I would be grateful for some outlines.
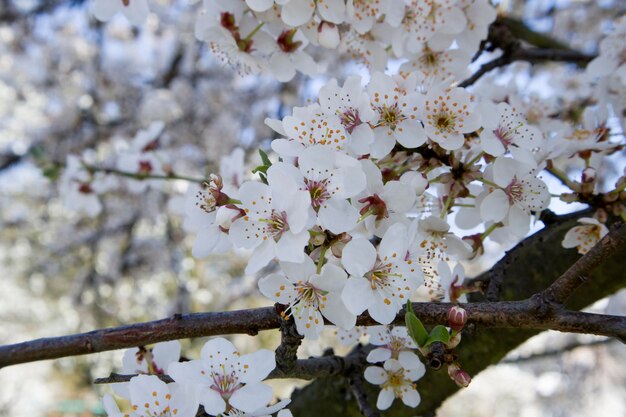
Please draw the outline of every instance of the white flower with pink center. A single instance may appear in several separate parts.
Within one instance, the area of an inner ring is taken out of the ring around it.
[[[216,197],[222,199],[227,197],[236,198],[237,194],[232,184],[228,187],[231,191],[228,196],[221,194],[222,188],[222,182],[220,178],[212,175],[211,180],[199,186],[190,186],[185,199],[185,216],[183,226],[186,231],[197,234],[192,251],[192,255],[197,258],[203,258],[213,253],[223,253],[233,248],[228,235],[228,230],[231,223],[243,214],[238,208],[223,201],[219,202],[219,207]]]
[[[370,105],[369,97],[364,93],[360,76],[349,76],[342,87],[338,87],[336,80],[333,79],[320,89],[319,98],[319,102],[322,110],[326,115],[338,117],[344,129],[347,133],[349,137],[349,148],[358,155],[362,155],[368,153],[370,146],[374,140],[374,135],[371,127],[369,123],[373,121],[376,115]]]
[[[370,160],[360,160],[367,182],[366,189],[352,203],[358,207],[366,229],[375,235],[381,237],[391,225],[396,223],[407,222],[407,213],[413,206],[416,200],[416,188],[410,181],[398,181],[394,180],[383,183],[382,174],[379,168]]]
[[[420,379],[425,373],[425,367],[420,361],[418,366],[413,362],[403,357],[396,359],[390,359],[385,362],[383,367],[371,366],[366,369],[364,375],[365,379],[372,384],[378,385],[382,388],[377,400],[377,408],[381,410],[389,409],[395,398],[400,399],[404,404],[410,407],[417,407],[421,401],[421,397],[415,387],[414,381]]]
[[[194,417],[198,410],[198,401],[193,390],[190,387],[173,383],[167,384],[154,375],[140,375],[131,379],[128,384],[129,398],[131,406],[131,411],[122,413],[119,409],[112,396],[106,395],[103,399],[103,403],[105,411],[109,417],[143,417],[147,416],[156,417]]]
[[[342,299],[348,310],[357,315],[367,310],[372,318],[382,324],[389,324],[422,281],[422,271],[417,265],[410,265],[405,259],[407,252],[407,234],[405,226],[401,224],[396,224],[388,229],[381,241],[378,250],[367,240],[363,238],[355,238],[348,243],[343,250],[342,257],[342,264],[350,275],[342,293]]]
[[[475,105],[472,100],[472,96],[463,88],[453,88],[449,89],[433,88],[425,96],[421,96],[418,105],[420,118],[423,122],[428,138],[447,150],[458,150],[465,144],[464,134],[476,131],[480,126],[480,120],[479,113],[475,111]]]
[[[472,57],[468,52],[460,49],[439,51],[432,49],[427,45],[424,45],[419,53],[411,58],[409,62],[404,63],[400,68],[400,74],[407,77],[413,72],[419,71],[429,83],[433,83],[445,81],[452,81],[462,79],[467,76],[467,69]]]
[[[294,262],[303,262],[305,255],[303,249],[309,239],[308,227],[312,227],[314,219],[310,196],[308,192],[300,190],[294,185],[286,188],[283,183],[274,186],[256,182],[246,182],[240,187],[239,194],[240,204],[236,204],[237,208],[243,210],[243,215],[232,223],[229,230],[229,236],[233,244],[238,247],[254,250],[246,268],[246,273],[255,273],[265,266],[276,257],[279,261]]]
[[[577,248],[578,253],[585,254],[609,232],[607,227],[594,218],[581,218],[578,220],[581,225],[571,228],[566,234],[562,242],[562,246],[565,248]]]
[[[453,257],[459,259],[468,257],[471,253],[471,247],[461,239],[450,231],[450,226],[447,222],[436,216],[430,216],[423,219],[415,220],[410,225],[408,230],[409,240],[407,260],[413,264],[418,264],[423,270],[427,286],[436,279],[438,266],[441,261],[448,261]]]
[[[344,329],[351,329],[356,323],[356,315],[347,310],[341,299],[341,293],[347,280],[347,273],[341,268],[332,264],[325,264],[318,273],[315,263],[307,256],[302,264],[288,263],[281,263],[281,273],[272,274],[263,278],[259,282],[259,289],[263,295],[281,304],[288,305],[284,313],[286,318],[292,317],[300,334],[311,339],[317,339],[324,328],[324,318]]]
[[[509,151],[514,152],[519,149],[529,151],[542,145],[542,135],[540,130],[536,127],[528,123],[521,114],[517,113],[514,108],[504,102],[497,104],[486,101],[480,104],[480,108],[482,119],[483,130],[480,135],[480,145],[485,152],[494,156],[500,156]]]
[[[404,363],[412,363],[415,367],[419,367],[421,363],[418,356],[414,352],[418,347],[409,335],[406,327],[402,326],[395,326],[391,328],[388,326],[374,326],[369,328],[370,338],[370,343],[378,347],[369,352],[366,360],[371,363],[384,362],[390,359],[398,359],[402,357]]]
[[[538,213],[547,208],[550,198],[550,193],[545,183],[534,175],[528,166],[510,158],[499,157],[493,164],[493,183],[487,185],[488,195],[482,201],[480,207],[480,214],[483,221],[487,222],[491,221],[498,222],[508,218],[509,222],[528,225],[531,212]]]
[[[417,93],[409,93],[398,86],[394,79],[380,72],[375,72],[367,88],[371,101],[371,105],[377,115],[371,123],[374,128],[374,141],[371,146],[370,151],[371,158],[379,159],[389,154],[397,142],[407,148],[417,148],[426,142],[426,136],[422,126],[417,117],[419,99]]]
[[[276,187],[291,188],[295,187],[309,193],[312,207],[317,214],[318,223],[322,228],[337,234],[348,232],[356,227],[360,212],[347,200],[359,194],[365,187],[366,183],[365,175],[358,160],[344,154],[330,150],[323,146],[318,145],[306,149],[302,152],[298,160],[299,167],[280,162],[273,165],[268,171],[269,182]]]
[[[467,22],[465,15],[456,5],[457,0],[405,0],[406,5],[402,25],[394,34],[394,50],[397,54],[403,52],[405,48],[414,53],[418,52],[421,46],[432,38],[437,34],[448,35],[453,35],[458,34],[464,30]]]
[[[100,172],[92,173],[84,167],[83,163],[95,163],[95,153],[89,152],[85,152],[80,159],[77,155],[67,155],[65,168],[59,182],[59,191],[62,198],[64,207],[69,210],[79,212],[91,217],[97,216],[102,210],[102,205],[99,195],[113,189],[117,184],[117,179],[112,176]]]
[[[247,413],[251,413],[266,406],[272,400],[272,389],[261,382],[276,367],[274,352],[264,349],[251,354],[241,355],[232,343],[222,338],[215,338],[206,343],[201,352],[201,359],[171,364],[169,371],[170,375],[178,383],[194,385],[198,400],[204,407],[207,413],[211,415],[218,415],[236,409]]]

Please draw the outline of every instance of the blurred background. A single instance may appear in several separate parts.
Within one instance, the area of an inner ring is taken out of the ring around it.
[[[151,14],[143,27],[132,27],[121,15],[104,24],[90,17],[88,0],[0,0],[0,345],[161,318],[176,313],[230,310],[271,304],[258,294],[255,277],[244,276],[245,255],[236,253],[199,260],[191,256],[192,237],[182,228],[183,200],[189,184],[184,181],[161,181],[140,192],[113,191],[100,198],[101,210],[93,218],[71,211],[59,192],[60,167],[68,154],[81,155],[86,151],[102,166],[114,166],[116,155],[130,146],[137,132],[160,120],[166,124],[158,144],[168,156],[167,166],[177,174],[202,177],[219,169],[220,159],[237,147],[245,149],[247,169],[257,165],[256,148],[268,149],[273,133],[263,122],[266,117],[281,118],[294,107],[316,98],[319,87],[332,76],[342,80],[349,73],[367,73],[347,57],[321,53],[315,57],[327,67],[327,76],[310,79],[299,76],[285,85],[265,76],[241,77],[214,57],[206,44],[195,40],[193,29],[199,6],[186,1],[151,0]],[[626,416],[626,348],[616,341],[548,332],[531,339],[497,365],[476,376],[469,388],[448,399],[440,411],[440,416]],[[0,416],[86,416],[103,414],[99,399],[109,388],[92,385],[93,379],[120,368],[122,351],[15,366],[0,370]],[[528,25],[585,52],[594,53],[610,22],[626,11],[624,1],[510,1],[500,3],[500,11],[524,20]],[[277,332],[264,332],[258,337],[234,336],[243,352],[262,346],[274,349],[279,343]],[[468,268],[468,277],[487,269],[502,255],[504,249],[491,244],[483,257]],[[595,311],[625,314],[626,292],[590,306]],[[533,89],[527,64],[513,64],[511,73],[520,75],[519,88],[527,93]],[[204,341],[182,341],[185,354],[193,356]],[[284,396],[300,381],[278,381],[275,385]],[[322,352],[319,345],[305,344],[300,353],[304,357]],[[550,67],[542,71],[565,71],[568,77],[578,77],[574,70]],[[326,343],[334,344],[337,336],[329,328]],[[530,76],[542,78],[540,69]],[[540,98],[549,101],[549,90]]]

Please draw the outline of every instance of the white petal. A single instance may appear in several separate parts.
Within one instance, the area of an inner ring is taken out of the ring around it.
[[[258,285],[261,293],[268,298],[279,303],[286,305],[290,304],[295,299],[296,293],[292,283],[281,274],[271,274],[260,279]]]
[[[371,351],[370,352],[367,357],[367,361],[371,363],[383,362],[390,358],[391,356],[391,350],[387,348],[376,348]]]
[[[504,191],[499,189],[496,189],[483,200],[480,207],[480,214],[483,221],[490,221],[499,222],[505,218],[510,208],[508,197]]]
[[[413,408],[418,406],[421,401],[421,398],[417,390],[412,387],[408,387],[406,391],[403,392],[402,399],[403,403],[408,406]]]
[[[293,26],[299,26],[304,24],[311,18],[316,5],[308,0],[292,0],[282,7],[281,19],[288,25]]]
[[[248,264],[245,270],[245,274],[253,274],[257,272],[267,265],[275,256],[275,242],[268,240],[257,247],[254,251],[248,262]]]
[[[271,57],[269,61],[270,69],[272,73],[278,81],[282,82],[286,82],[290,81],[294,77],[296,73],[296,69],[294,64],[286,53],[276,52]]]
[[[156,344],[153,350],[154,361],[158,367],[167,372],[168,367],[171,363],[178,362],[180,358],[181,346],[179,341],[175,340],[173,341],[164,342]]]
[[[356,324],[356,315],[349,311],[343,302],[339,293],[331,293],[327,294],[327,300],[323,307],[320,307],[322,314],[331,322],[341,328],[347,330],[353,328]]]
[[[289,231],[284,233],[276,244],[276,255],[279,260],[285,262],[295,262],[293,263],[303,262],[305,258],[304,249],[309,240],[309,234],[306,230],[298,234],[294,234]]]
[[[244,373],[239,378],[242,383],[248,383],[259,382],[266,378],[272,370],[276,367],[275,356],[274,352],[266,349],[262,349],[250,354],[244,355],[240,358],[241,365],[244,369]]]
[[[370,242],[363,238],[356,238],[348,242],[344,248],[342,254],[342,263],[349,274],[359,277],[362,277],[373,268],[376,260],[376,250]]]
[[[272,389],[268,386],[262,383],[251,383],[244,386],[236,391],[229,400],[230,405],[244,412],[252,412],[268,404],[272,398]]]
[[[387,381],[388,376],[384,369],[380,367],[376,366],[370,366],[365,369],[364,376],[365,380],[371,384],[380,385]]]
[[[364,278],[351,276],[347,281],[342,293],[341,298],[344,304],[349,311],[356,315],[360,314],[367,309],[374,301],[374,295],[369,281]]]
[[[383,388],[379,394],[376,405],[379,410],[385,410],[389,408],[394,401],[395,397],[393,390],[389,388]]]
[[[326,201],[320,208],[318,212],[318,221],[320,226],[324,229],[328,230],[334,234],[339,234],[345,232],[349,232],[356,227],[359,217],[359,211],[345,199],[332,198]]]

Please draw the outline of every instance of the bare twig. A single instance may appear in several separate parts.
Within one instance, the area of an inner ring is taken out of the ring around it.
[[[617,341],[614,339],[603,339],[590,342],[577,342],[569,344],[557,349],[553,349],[524,356],[510,358],[506,358],[499,362],[500,364],[517,363],[527,362],[540,359],[551,358],[561,355],[566,352],[572,351],[579,348],[592,348],[609,345]]]
[[[587,253],[579,259],[549,287],[540,294],[545,301],[560,304],[564,303],[569,297],[580,285],[584,283],[588,274],[596,267],[616,253],[626,253],[626,224],[622,224],[612,227],[608,234],[601,240]]]

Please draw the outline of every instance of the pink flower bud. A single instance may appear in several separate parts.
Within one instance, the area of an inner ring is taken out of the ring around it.
[[[339,33],[338,28],[335,24],[328,22],[322,21],[318,27],[318,41],[321,46],[330,49],[336,49],[340,42],[340,37]]]
[[[471,382],[471,376],[466,371],[462,370],[458,364],[453,364],[448,367],[448,374],[453,381],[460,387],[467,387]]]
[[[451,328],[457,332],[463,329],[464,326],[467,321],[467,311],[461,307],[457,306],[453,306],[448,312],[448,323]]]

